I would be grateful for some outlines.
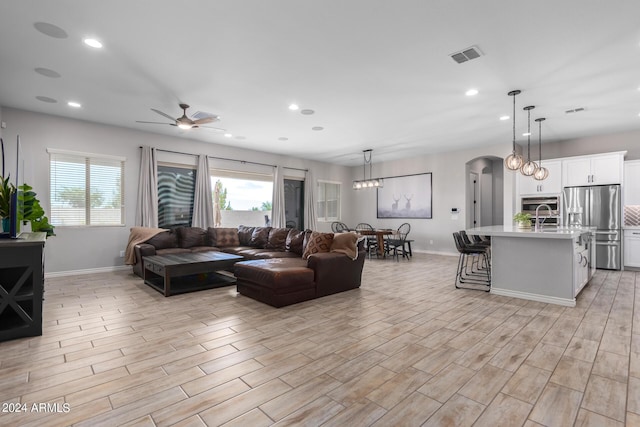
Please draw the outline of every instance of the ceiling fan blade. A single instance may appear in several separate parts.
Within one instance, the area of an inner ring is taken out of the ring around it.
[[[175,124],[171,123],[160,122],[142,121],[136,121],[136,123],[156,124],[162,124],[175,126]]]
[[[151,108],[151,110],[173,121],[177,120],[176,119],[163,112],[156,109]]]
[[[226,132],[226,129],[219,128],[208,126],[198,126],[201,128],[209,129],[213,130],[217,132]]]
[[[194,124],[198,125],[210,123],[218,120],[218,118],[217,116],[214,116],[210,117],[206,117],[199,119],[193,121]]]

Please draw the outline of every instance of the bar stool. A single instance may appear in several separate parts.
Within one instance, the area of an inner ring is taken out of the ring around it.
[[[465,289],[490,291],[491,282],[491,267],[489,254],[490,248],[482,245],[466,244],[462,234],[454,231],[453,236],[456,247],[459,253],[459,257],[455,281],[455,287],[458,289]]]

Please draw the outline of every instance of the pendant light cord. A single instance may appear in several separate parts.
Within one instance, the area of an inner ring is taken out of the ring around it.
[[[527,110],[528,116],[528,136],[527,134],[528,142],[527,161],[528,162],[530,162],[530,137],[531,133],[530,124],[530,109]]]
[[[513,136],[512,151],[515,155],[516,135],[516,128],[515,121],[516,107],[515,98],[517,94],[518,93],[514,93],[513,96],[513,118],[512,122],[513,130]]]
[[[542,120],[540,120],[538,121],[539,125],[539,166],[542,167],[541,150],[541,126]]]

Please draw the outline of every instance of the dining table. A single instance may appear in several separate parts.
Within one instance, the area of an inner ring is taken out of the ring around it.
[[[366,236],[376,236],[377,246],[377,256],[385,256],[384,240],[384,236],[394,234],[395,230],[389,229],[378,229],[368,230],[360,230],[356,231],[361,235]]]

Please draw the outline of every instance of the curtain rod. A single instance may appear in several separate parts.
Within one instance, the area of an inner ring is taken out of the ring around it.
[[[246,161],[228,158],[219,157],[207,155],[207,157],[219,160],[232,161],[247,164],[251,164],[271,167],[275,167],[278,165],[273,165],[269,164],[250,161]],[[176,151],[156,148],[157,151],[161,151],[170,153],[183,155],[198,156],[197,154]],[[284,166],[282,168],[307,172],[309,169],[304,169]],[[141,145],[140,148],[144,148]]]

